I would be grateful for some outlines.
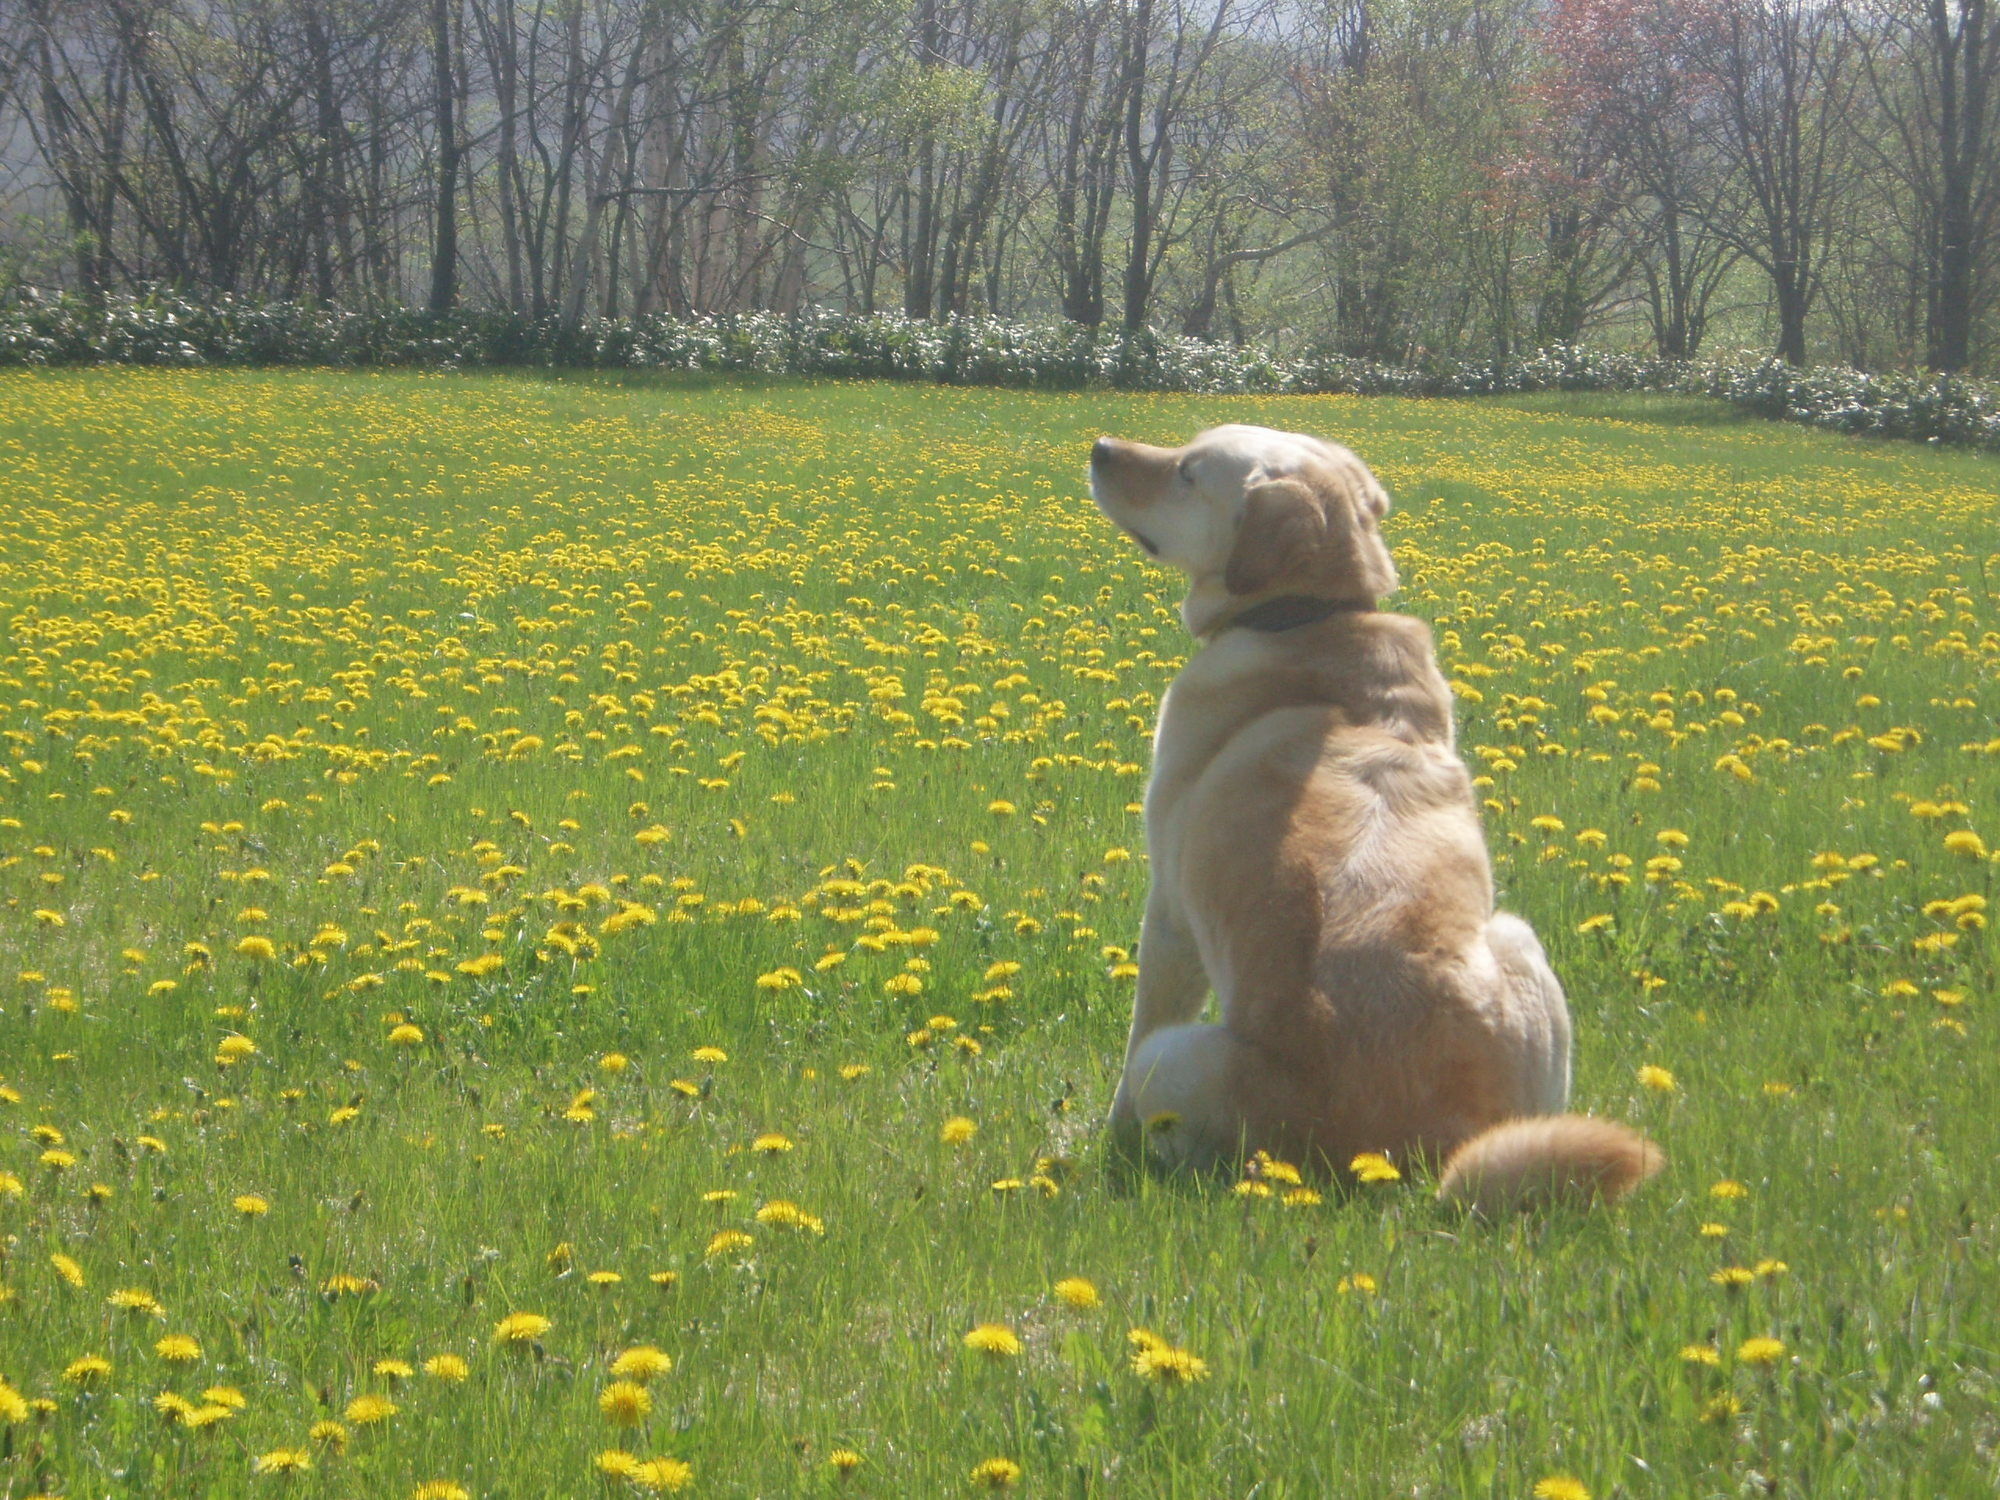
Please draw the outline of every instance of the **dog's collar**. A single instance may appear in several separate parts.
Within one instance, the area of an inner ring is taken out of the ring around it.
[[[1371,603],[1353,600],[1340,600],[1298,595],[1280,595],[1253,606],[1224,623],[1223,629],[1245,628],[1263,633],[1279,633],[1322,621],[1337,613],[1368,611],[1373,607]]]

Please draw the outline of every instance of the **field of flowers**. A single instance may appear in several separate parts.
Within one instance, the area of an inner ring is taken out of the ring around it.
[[[1470,1496],[1927,1496],[1990,1493],[2000,1474],[2000,1076],[1989,921],[2000,841],[2000,472],[1992,460],[1769,427],[1670,397],[1525,397],[1502,401],[1091,395],[654,377],[67,370],[0,377],[0,1497],[736,1495]],[[1337,1193],[1272,1175],[1238,1184],[1126,1180],[1098,1137],[1123,1038],[1146,861],[1138,812],[1157,697],[1188,653],[1172,582],[1112,534],[1082,493],[1086,444],[1100,430],[1171,443],[1219,419],[1305,428],[1352,444],[1396,492],[1397,607],[1434,621],[1507,902],[1541,930],[1577,1014],[1578,1106],[1638,1122],[1669,1150],[1669,1169],[1626,1208],[1485,1225],[1442,1211],[1413,1179]]]

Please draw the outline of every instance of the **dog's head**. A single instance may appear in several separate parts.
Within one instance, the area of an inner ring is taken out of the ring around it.
[[[1211,634],[1260,600],[1296,594],[1358,608],[1370,608],[1398,582],[1378,525],[1390,506],[1389,496],[1365,465],[1348,449],[1309,436],[1244,425],[1211,428],[1178,450],[1100,437],[1090,453],[1091,489],[1098,507],[1154,556],[1188,574],[1192,585],[1182,612],[1188,626],[1198,637]]]

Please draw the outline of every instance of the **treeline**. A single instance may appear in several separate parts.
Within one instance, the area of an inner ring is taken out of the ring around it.
[[[1994,296],[2000,167],[2000,24],[1984,0],[490,0],[6,0],[0,27],[0,287],[94,298],[151,288],[360,308],[493,309],[535,324],[807,310],[1050,319],[1403,364],[1594,342],[1687,360],[1717,336],[1764,341],[1786,361],[1977,372],[2000,363]]]

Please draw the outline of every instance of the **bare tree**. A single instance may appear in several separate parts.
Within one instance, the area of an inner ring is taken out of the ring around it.
[[[1855,146],[1851,115],[1859,62],[1841,0],[1718,0],[1701,14],[1694,54],[1719,103],[1706,135],[1732,168],[1728,188],[1707,215],[1715,232],[1765,271],[1770,278],[1778,326],[1777,355],[1798,366],[1807,359],[1806,322],[1819,286]]]

